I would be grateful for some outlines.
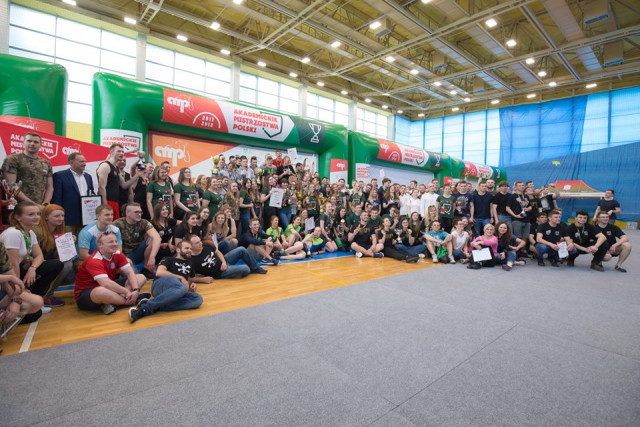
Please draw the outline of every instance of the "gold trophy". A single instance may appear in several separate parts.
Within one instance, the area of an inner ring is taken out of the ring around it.
[[[255,169],[255,173],[258,178],[261,178],[264,172],[264,170],[263,169],[258,167],[258,168]]]
[[[217,156],[213,157],[212,155],[211,159],[214,166],[212,170],[211,169],[212,176],[216,176],[218,175],[220,171],[219,168],[219,164],[221,160],[220,156]]]
[[[5,193],[9,199],[9,201],[16,202],[15,197],[19,194],[22,185],[22,181],[9,185],[5,178],[4,180],[3,178],[2,183]],[[15,203],[10,203],[8,207],[9,210],[15,210]]]

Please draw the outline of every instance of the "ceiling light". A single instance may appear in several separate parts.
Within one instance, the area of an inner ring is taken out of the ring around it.
[[[369,26],[370,29],[374,30],[380,27],[383,24],[379,21],[373,21]]]
[[[176,36],[177,39],[181,41],[185,42],[189,39],[185,36],[180,34]]]
[[[399,110],[398,109],[397,114],[403,114],[403,110]]]
[[[216,21],[215,21],[211,23],[210,28],[214,30],[219,30],[219,29],[221,25]]]
[[[305,64],[310,62],[310,58],[309,57],[305,57],[301,59],[301,62]]]
[[[124,22],[125,22],[132,25],[136,25],[137,21],[133,18],[129,17],[124,17]]]
[[[496,26],[497,25],[497,21],[493,18],[491,18],[486,21],[485,20],[485,25],[490,28],[492,28]]]
[[[591,84],[587,84],[586,87],[588,89],[594,88],[597,87],[597,83],[589,83]]]
[[[462,99],[464,100],[462,101],[466,102],[470,102],[472,100],[468,97],[466,97]]]
[[[531,65],[535,63],[535,59],[533,58],[528,58],[525,60],[526,64]]]
[[[419,112],[418,117],[423,117],[426,115],[424,113],[420,113]]]
[[[231,52],[227,49],[224,49],[224,48],[220,50],[221,53],[225,55],[230,55]]]
[[[534,93],[530,93],[532,94],[528,94],[526,97],[529,99],[535,98],[537,95]]]
[[[343,90],[342,89],[341,94],[346,96],[347,94],[348,96],[349,92],[345,90]]]
[[[514,39],[509,39],[508,41],[507,39],[506,45],[509,47],[514,47],[518,44],[517,43]]]
[[[385,60],[389,62],[393,62],[395,61],[395,57],[391,56],[389,56],[384,59],[387,59]]]
[[[539,77],[545,77],[547,75],[546,71],[542,70],[543,71],[539,71],[538,74]]]
[[[384,109],[388,109],[388,106],[385,104],[383,104],[382,107]]]
[[[261,67],[266,67],[267,64],[263,61],[259,61],[258,60],[257,65]]]
[[[554,81],[553,81],[549,83],[550,88],[551,87],[554,87],[558,84]]]
[[[449,93],[452,95],[457,95],[457,91],[455,90],[451,90]]]
[[[63,0],[63,3],[73,6],[77,6],[77,4],[75,0]]]
[[[321,81],[319,81],[318,80],[317,85],[322,87],[325,86],[325,83]]]
[[[424,4],[427,4],[431,2],[433,0],[422,0],[420,1]]]
[[[433,83],[435,86],[440,87],[442,84],[442,82],[438,81],[437,81]]]
[[[371,103],[371,99],[369,98],[365,98],[364,102],[365,101],[367,103]]]
[[[419,74],[419,70],[417,69],[413,69],[409,72],[413,75],[415,75]]]
[[[452,111],[455,112],[459,111],[459,107],[454,107],[453,106]]]
[[[492,104],[494,105],[499,103],[501,101],[496,99],[494,100],[492,100],[491,103]]]
[[[242,0],[233,0],[233,3],[238,5],[242,3],[244,1]]]
[[[298,76],[298,74],[294,72],[290,72],[289,75],[289,76],[293,78],[297,78]]]
[[[337,41],[335,41],[331,43],[331,47],[336,48],[338,48],[341,44],[341,42],[336,40]]]

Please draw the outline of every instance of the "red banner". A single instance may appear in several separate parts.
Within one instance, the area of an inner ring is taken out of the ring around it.
[[[224,115],[221,110],[219,104],[214,100],[209,98],[192,95],[177,91],[164,88],[164,104],[162,121],[172,123],[193,127],[228,133],[228,130]]]
[[[55,123],[48,121],[39,119],[35,119],[27,117],[7,115],[0,115],[0,122],[3,122],[31,129],[40,132],[55,133]]]

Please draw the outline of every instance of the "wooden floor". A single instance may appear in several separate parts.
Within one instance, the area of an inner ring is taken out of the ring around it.
[[[219,280],[207,285],[199,285],[198,292],[203,296],[204,302],[200,309],[186,311],[158,313],[140,320],[134,324],[129,324],[128,309],[122,308],[112,315],[106,316],[98,312],[88,312],[78,310],[73,300],[72,290],[55,294],[66,302],[65,306],[53,309],[51,313],[43,315],[37,324],[19,326],[11,332],[6,342],[0,344],[4,350],[3,355],[7,355],[136,330],[262,304],[320,291],[354,284],[435,266],[430,260],[421,260],[414,264],[409,264],[386,258],[380,259],[343,257],[339,258],[285,264],[274,267],[267,267],[269,273],[265,275],[251,275],[242,279]],[[145,286],[144,291],[150,292],[150,282]]]

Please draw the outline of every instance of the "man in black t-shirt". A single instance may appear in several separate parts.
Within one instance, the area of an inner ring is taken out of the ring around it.
[[[574,246],[572,241],[568,234],[567,228],[561,226],[561,213],[555,209],[549,214],[547,223],[539,226],[536,233],[536,250],[538,254],[538,266],[545,266],[543,258],[545,253],[548,254],[548,258],[552,266],[558,267],[559,251],[560,248],[559,243],[564,242],[566,243],[569,256],[577,254],[577,250]]]
[[[491,207],[492,215],[495,224],[501,221],[506,222],[511,228],[511,216],[507,213],[506,208],[510,197],[509,190],[509,184],[505,181],[501,181],[498,186],[498,191],[493,197],[491,203]]]
[[[597,222],[598,214],[603,211],[609,215],[609,223],[614,224],[616,219],[616,214],[620,214],[621,210],[619,202],[614,199],[613,197],[615,193],[613,189],[609,189],[605,191],[605,196],[603,199],[599,200],[596,211],[594,215],[594,222]]]
[[[576,211],[575,223],[568,226],[568,233],[573,241],[575,246],[578,251],[576,254],[570,256],[568,262],[568,266],[574,266],[575,259],[581,254],[593,254],[593,258],[591,262],[591,269],[602,272],[604,271],[601,263],[607,252],[609,245],[606,238],[602,232],[598,230],[592,225],[588,223],[589,217],[587,211]]]
[[[533,254],[536,258],[538,255],[535,246],[537,243],[537,228],[546,223],[547,221],[547,213],[541,211],[536,218],[536,223],[531,225],[530,230],[530,234],[528,238],[529,245],[529,249]]]
[[[164,257],[159,264],[156,273],[156,278],[153,283],[151,293],[154,298],[150,300],[145,298],[140,300],[137,305],[129,309],[129,317],[131,324],[142,317],[151,315],[158,311],[174,311],[198,308],[202,303],[202,297],[196,293],[195,272],[190,260],[191,256],[191,243],[184,240],[177,245],[176,257]]]
[[[245,247],[240,246],[230,251],[225,256],[215,247],[208,244],[203,244],[201,238],[195,235],[186,236],[192,246],[192,252],[191,261],[197,274],[203,276],[204,283],[211,283],[212,280],[206,279],[222,279],[244,277],[251,273],[266,274],[267,270],[259,267],[255,260]],[[245,265],[234,265],[240,260],[244,261]]]
[[[529,197],[524,192],[524,184],[521,180],[514,183],[514,191],[510,196],[506,208],[507,213],[511,216],[512,235],[524,240],[529,235],[530,221],[528,214],[531,209]]]
[[[356,252],[356,257],[361,257],[364,255],[376,258],[380,258],[384,256],[382,252],[384,245],[382,244],[378,244],[376,236],[374,231],[369,224],[369,216],[367,212],[362,212],[360,216],[360,221],[352,225],[348,235],[348,239],[351,244],[351,249]]]
[[[623,231],[618,227],[609,223],[610,218],[607,212],[599,212],[597,219],[596,229],[603,233],[609,244],[609,248],[607,253],[604,258],[604,261],[608,261],[613,257],[618,257],[618,261],[614,269],[624,273],[628,272],[621,266],[630,255],[632,248],[631,244]]]
[[[491,223],[492,223],[491,204],[493,197],[487,190],[487,183],[482,181],[478,183],[476,192],[472,196],[470,211],[470,222],[475,224],[476,236],[481,235],[485,225]]]

